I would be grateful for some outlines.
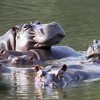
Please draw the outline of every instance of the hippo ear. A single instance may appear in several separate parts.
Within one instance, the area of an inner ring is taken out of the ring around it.
[[[67,69],[67,65],[65,63],[61,68],[61,70],[66,71]]]
[[[35,69],[38,73],[39,70],[42,70],[42,67],[38,65],[37,66],[36,64]]]
[[[5,54],[5,50],[3,49],[1,50],[0,51],[0,55]]]
[[[38,72],[40,70],[40,66],[36,65],[35,68],[36,71]]]
[[[16,32],[18,31],[18,27],[13,26],[12,29],[15,33]]]

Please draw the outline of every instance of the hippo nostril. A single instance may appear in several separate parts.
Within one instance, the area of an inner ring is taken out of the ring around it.
[[[14,61],[19,61],[19,59],[17,59]]]
[[[0,64],[1,67],[3,65],[1,64]]]
[[[5,50],[3,48],[1,51],[0,49],[0,53],[3,54],[4,54]]]

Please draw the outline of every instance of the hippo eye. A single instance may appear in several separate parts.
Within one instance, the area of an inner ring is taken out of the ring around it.
[[[35,24],[39,24],[38,25],[42,23],[40,21],[36,21]]]
[[[42,23],[38,21],[37,24],[41,24]]]

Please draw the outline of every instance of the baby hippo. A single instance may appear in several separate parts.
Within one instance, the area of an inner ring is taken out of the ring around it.
[[[24,56],[9,56],[8,60],[10,61],[10,64],[14,64],[17,65],[15,64],[22,65],[29,65],[33,63],[33,57],[31,55],[31,57],[27,55],[22,55]]]
[[[34,63],[34,61],[33,56],[24,55],[22,56],[12,56],[12,55],[7,58],[9,59],[0,60],[0,63],[9,64],[10,64],[13,65],[11,64],[16,65],[30,65]],[[35,60],[35,62],[36,62],[36,61]]]
[[[44,88],[46,86],[54,87],[59,86],[63,86],[64,84],[63,76],[65,72],[67,69],[67,65],[64,64],[58,71],[56,68],[56,70],[52,72],[52,68],[50,69],[51,68],[47,69],[49,68],[44,68],[44,69],[40,66],[36,65],[35,67],[36,73],[35,81],[35,85],[37,88],[41,88],[39,87]]]
[[[0,63],[13,64],[27,65],[38,63],[39,61],[37,58],[37,57],[34,52],[33,54],[31,51],[27,52],[21,52],[9,50],[2,50],[4,49],[0,50],[0,56],[1,60],[0,58]]]

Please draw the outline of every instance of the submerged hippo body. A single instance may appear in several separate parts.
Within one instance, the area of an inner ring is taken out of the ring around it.
[[[40,61],[34,60],[32,56],[26,55],[22,55],[24,56],[9,56],[9,58],[8,59],[0,60],[0,63],[10,65],[8,64],[13,65],[30,65],[38,63],[40,63]]]
[[[34,64],[42,61],[39,61],[36,54],[32,52],[29,51],[25,52],[16,51],[10,50],[1,50],[0,52],[0,56],[2,59],[1,58],[0,63],[10,64],[14,64],[27,65]]]
[[[48,66],[51,68],[46,67],[48,68],[42,69],[41,68],[37,71],[36,69],[37,73],[37,74],[35,78],[35,86],[39,88],[41,87],[48,86],[54,87],[55,86],[62,87],[68,84],[65,84],[72,81],[75,81],[84,80],[88,79],[88,74],[84,72],[80,71],[76,71],[74,70],[75,68],[72,70],[70,70],[70,66],[63,65],[60,69],[59,67],[59,69],[54,67],[53,69],[53,66]],[[68,67],[63,69],[65,70],[62,70],[63,66],[64,66]],[[77,66],[78,67],[82,67],[77,65],[76,65],[73,67]]]
[[[74,85],[74,83],[76,84],[84,82],[89,82],[100,79],[100,66],[86,65],[79,65],[76,64],[72,65],[67,65],[67,69],[62,73],[59,73],[63,66],[61,68],[57,68],[57,65],[55,68],[54,64],[52,67],[52,65],[43,69],[40,69],[40,73],[38,70],[37,75],[36,77],[35,80],[36,87],[40,88],[42,86],[52,86],[53,88],[53,85],[60,87],[66,87],[72,85],[70,84]],[[63,76],[62,77],[61,76],[59,80],[57,77],[57,75]],[[39,81],[38,79],[42,79],[41,80],[43,79],[43,81]]]
[[[38,63],[40,62],[41,63],[45,61],[51,60],[55,60],[60,59],[67,57],[72,57],[70,56],[75,57],[81,56],[81,54],[77,52],[73,49],[69,47],[65,46],[54,46],[50,48],[49,48],[45,50],[46,49],[32,49],[28,51],[24,51],[22,52],[18,51],[6,50],[2,50],[0,51],[0,55],[2,58],[2,60],[0,62],[2,63],[15,64],[13,63],[18,64],[24,65],[23,64],[25,65],[26,63],[26,65]]]
[[[37,55],[37,57],[38,59],[44,61],[50,60],[54,60],[61,59],[67,57],[72,57],[70,56],[74,57],[81,56],[81,54],[77,52],[73,49],[67,46],[52,46],[51,48],[47,50],[43,49],[37,49],[29,50],[33,52]]]

